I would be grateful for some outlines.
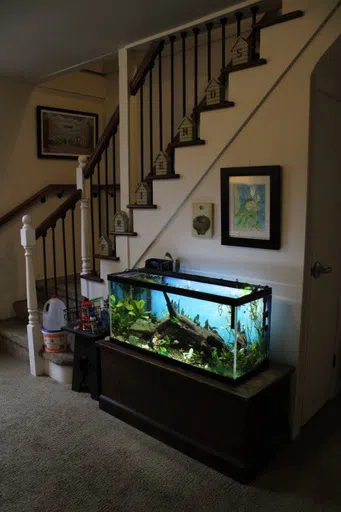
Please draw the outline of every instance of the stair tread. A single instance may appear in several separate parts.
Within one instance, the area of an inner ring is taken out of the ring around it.
[[[5,320],[0,320],[0,337],[4,338],[17,344],[27,349],[28,348],[27,333],[27,322],[17,317],[13,317]]]
[[[54,353],[50,353],[43,351],[41,353],[42,358],[49,361],[61,366],[72,366],[73,364],[74,355],[72,352]]]

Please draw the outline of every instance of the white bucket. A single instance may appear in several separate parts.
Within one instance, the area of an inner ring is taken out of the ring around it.
[[[49,331],[45,329],[42,329],[45,351],[51,353],[67,352],[67,339],[63,331]]]
[[[49,331],[59,331],[65,324],[64,315],[64,311],[66,307],[64,303],[54,295],[45,303],[43,310],[43,315],[42,322],[44,330]]]

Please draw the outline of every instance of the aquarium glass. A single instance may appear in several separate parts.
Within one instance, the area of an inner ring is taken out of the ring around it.
[[[234,380],[242,377],[259,366],[268,357],[268,333],[270,310],[270,300],[269,295],[252,300],[253,286],[246,286],[242,288],[225,286],[170,276],[162,276],[133,271],[117,275],[122,282],[115,282],[115,274],[109,276],[110,316],[111,338],[139,348],[144,351],[166,357],[183,365],[188,365],[221,377],[226,377]],[[206,299],[211,295],[222,297],[222,302],[181,295],[181,290],[204,292]],[[247,299],[245,304],[237,305],[237,301],[242,298]],[[163,290],[153,289],[153,284],[162,286]],[[233,304],[223,303],[227,296]],[[178,292],[174,293],[174,288],[178,288]],[[143,285],[148,281],[148,288]],[[232,317],[234,311],[234,326]]]

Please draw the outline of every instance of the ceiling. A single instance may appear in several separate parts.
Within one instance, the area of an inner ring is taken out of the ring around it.
[[[24,77],[38,82],[52,74],[61,72],[71,67],[116,53],[119,48],[156,33],[164,31],[217,11],[241,3],[234,0],[116,0],[59,0],[54,2],[50,0],[0,0],[0,75],[8,75]]]

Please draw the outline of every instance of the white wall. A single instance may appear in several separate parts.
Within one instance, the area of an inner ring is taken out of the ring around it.
[[[310,75],[320,57],[340,34],[341,19],[340,10],[328,23],[261,107],[208,173],[206,177],[183,204],[170,224],[161,233],[153,245],[137,263],[142,267],[144,259],[153,256],[162,257],[167,250],[181,259],[183,268],[223,277],[267,284],[273,287],[274,298],[271,349],[273,358],[295,364],[298,356],[300,331],[307,194],[309,116]],[[206,141],[206,146],[190,150],[184,149],[176,150],[176,171],[183,174],[182,187],[186,187],[185,182],[191,173],[198,175],[198,169],[207,170],[219,152],[219,144],[224,139],[227,143],[236,130],[237,115],[240,123],[243,115],[247,118],[251,111],[252,101],[259,97],[254,106],[264,95],[260,85],[262,80],[270,86],[277,72],[279,76],[326,16],[335,2],[322,5],[312,1],[305,17],[300,20],[267,29],[262,32],[264,55],[269,61],[268,67],[231,74],[231,89],[236,105],[232,112],[222,111],[209,112],[202,115],[201,135]],[[221,235],[220,216],[220,167],[280,164],[283,168],[282,220],[282,248],[277,251],[222,246],[220,240]],[[215,236],[208,241],[191,237],[191,201],[209,201],[215,203]],[[155,188],[160,211],[154,215],[162,215],[163,203],[176,202],[182,184],[178,183],[157,184]],[[151,214],[140,213],[148,227],[148,232],[143,232],[142,223],[136,219],[141,237],[149,235],[152,223]],[[130,244],[140,244],[137,239]]]

